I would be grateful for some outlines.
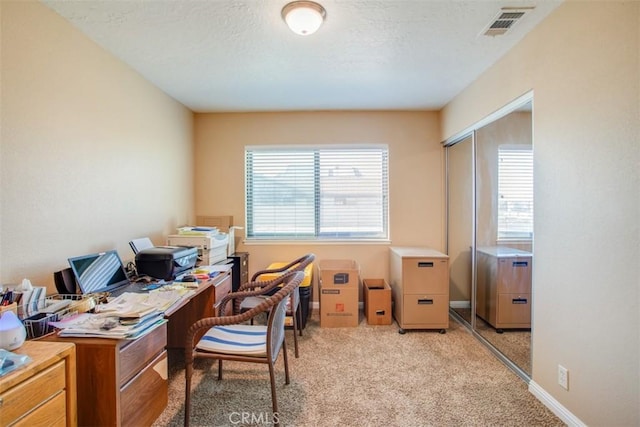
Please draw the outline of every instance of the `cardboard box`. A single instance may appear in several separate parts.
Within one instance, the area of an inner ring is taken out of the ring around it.
[[[363,279],[363,288],[364,310],[367,321],[369,325],[389,325],[392,323],[391,308],[391,289],[387,282],[383,279]]]
[[[339,289],[350,288],[358,290],[359,278],[359,267],[357,262],[353,260],[321,260],[318,264],[318,269],[320,277],[320,287],[324,289],[334,288]]]
[[[320,288],[320,326],[329,328],[336,327],[357,327],[359,323],[358,287],[342,288],[329,287],[331,288]]]
[[[196,216],[196,224],[199,226],[215,227],[224,232],[228,232],[231,226],[233,226],[233,216],[227,215],[223,216]]]

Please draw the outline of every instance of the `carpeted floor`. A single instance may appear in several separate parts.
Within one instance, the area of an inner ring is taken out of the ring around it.
[[[293,341],[290,332],[288,336],[291,383],[285,386],[282,358],[276,364],[280,424],[284,426],[558,426],[565,425],[529,392],[525,383],[499,361],[460,325],[452,320],[446,335],[434,331],[410,331],[400,336],[396,323],[389,326],[370,326],[362,316],[358,328],[321,329],[315,312],[308,322],[300,341],[300,359],[293,358]],[[191,426],[239,426],[272,424],[271,402],[267,366],[225,361],[224,379],[217,382],[217,364],[202,360],[196,361],[192,394],[192,409]],[[184,371],[182,354],[172,352],[170,361],[169,405],[153,426],[183,426],[184,406]]]
[[[489,342],[531,377],[531,329],[505,329],[503,333],[499,333],[490,325],[480,317],[476,315],[476,330],[481,335]],[[460,308],[454,309],[461,317],[469,322],[471,314],[470,309]]]

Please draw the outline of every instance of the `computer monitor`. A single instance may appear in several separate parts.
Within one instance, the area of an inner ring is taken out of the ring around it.
[[[75,277],[78,285],[82,293],[105,292],[110,292],[123,286],[130,284],[129,280],[121,260],[118,254],[114,249],[109,251],[70,258],[68,260]]]

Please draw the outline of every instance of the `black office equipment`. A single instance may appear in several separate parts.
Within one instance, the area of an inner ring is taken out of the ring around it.
[[[136,253],[135,260],[138,275],[147,275],[159,279],[172,280],[178,275],[193,268],[197,260],[197,248],[193,247],[169,246],[160,246],[144,249]]]

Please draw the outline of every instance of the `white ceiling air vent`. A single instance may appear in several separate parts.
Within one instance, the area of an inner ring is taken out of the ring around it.
[[[503,35],[513,27],[517,21],[521,19],[526,13],[534,9],[534,7],[504,7],[483,31],[483,34],[487,36],[494,36]]]

